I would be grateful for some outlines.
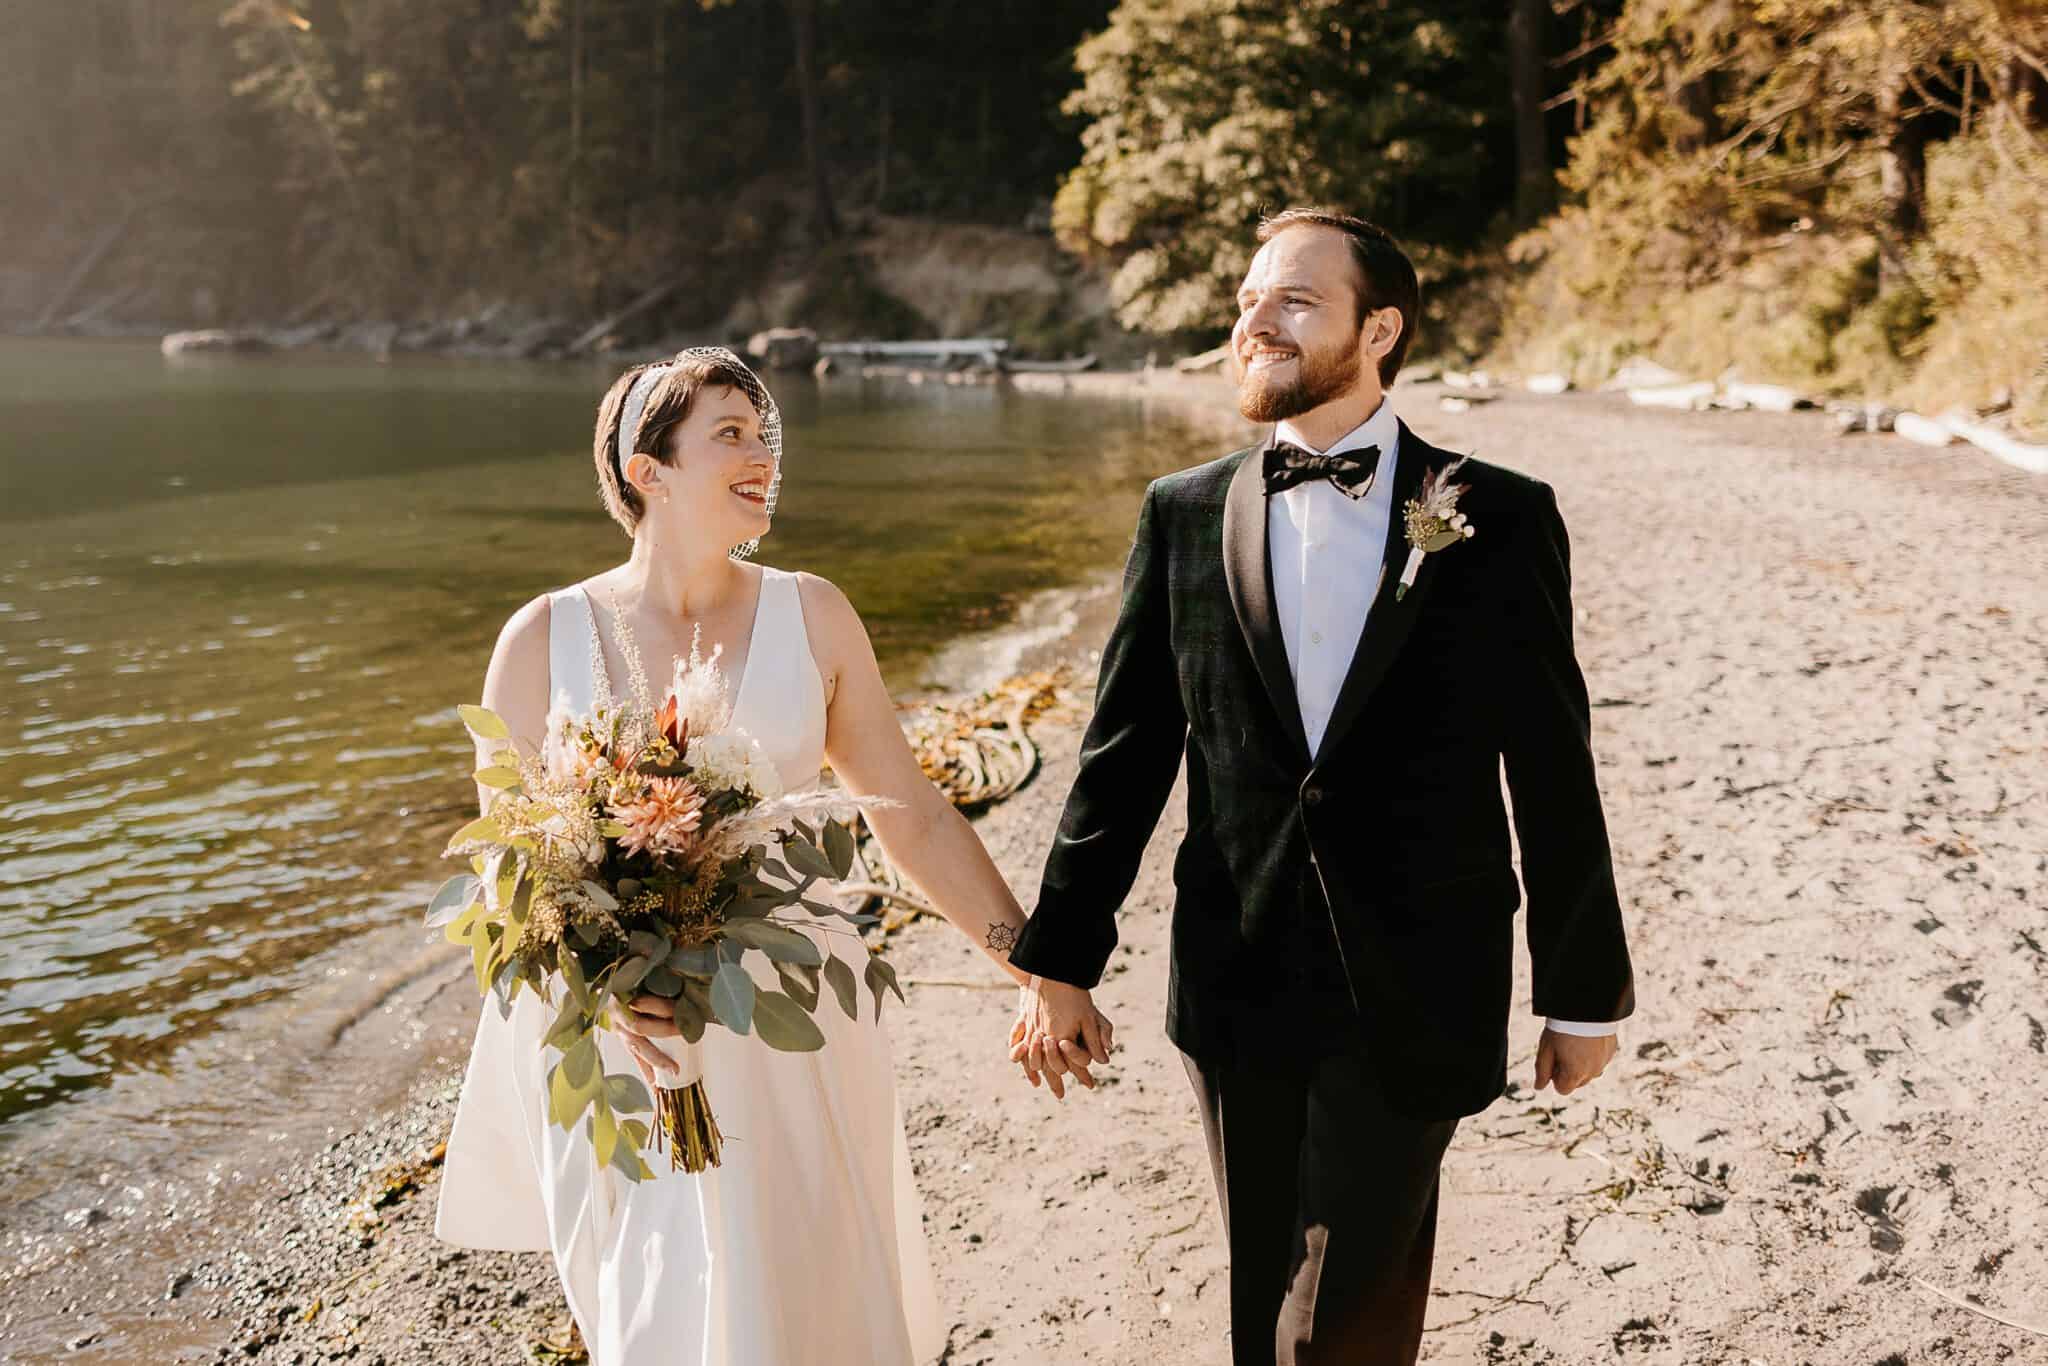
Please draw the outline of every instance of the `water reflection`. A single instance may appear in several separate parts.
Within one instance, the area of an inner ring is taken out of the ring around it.
[[[132,1069],[158,1068],[234,1013],[302,991],[366,931],[408,923],[422,887],[445,873],[437,851],[474,799],[452,703],[475,694],[497,627],[523,600],[616,561],[627,543],[595,505],[586,423],[612,370],[292,358],[169,368],[147,347],[0,344],[0,527],[0,943],[0,1127]],[[997,391],[852,384],[822,391],[805,381],[778,385],[790,433],[783,502],[763,558],[832,576],[862,610],[894,687],[914,688],[934,647],[966,628],[1000,621],[1010,603],[1120,558],[1145,480],[1211,453],[1178,424],[1128,405],[1064,402]]]

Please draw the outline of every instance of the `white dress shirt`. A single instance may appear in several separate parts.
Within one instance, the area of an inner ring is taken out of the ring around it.
[[[1399,441],[1398,417],[1385,399],[1367,420],[1327,447],[1328,454],[1377,445],[1380,453],[1372,485],[1363,498],[1353,499],[1325,479],[1308,480],[1267,499],[1268,554],[1277,615],[1311,756],[1319,752],[1338,695],[1360,640],[1381,570],[1391,517]],[[1618,1025],[1550,1019],[1547,1026],[1558,1033],[1591,1036],[1614,1034]],[[1275,437],[1313,452],[1317,450],[1290,422],[1277,423]]]

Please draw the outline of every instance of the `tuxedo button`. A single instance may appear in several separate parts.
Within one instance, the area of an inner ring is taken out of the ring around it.
[[[1304,787],[1301,792],[1301,800],[1305,806],[1314,806],[1319,804],[1323,796],[1323,791],[1319,785],[1311,784]]]

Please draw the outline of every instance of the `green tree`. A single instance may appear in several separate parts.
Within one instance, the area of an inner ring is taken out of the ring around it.
[[[1067,248],[1117,261],[1112,287],[1119,319],[1131,328],[1161,333],[1225,326],[1260,212],[1300,203],[1324,203],[1374,218],[1397,234],[1442,245],[1471,241],[1512,195],[1512,118],[1499,8],[1460,0],[1428,4],[1350,0],[1125,0],[1076,54],[1083,83],[1066,108],[1087,117],[1081,164],[1063,182],[1054,206],[1054,228]]]

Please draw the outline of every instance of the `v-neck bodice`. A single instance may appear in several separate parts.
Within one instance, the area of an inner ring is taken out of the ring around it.
[[[786,788],[809,786],[818,776],[824,760],[825,704],[823,681],[810,648],[796,575],[765,565],[747,658],[733,693],[733,727],[753,737],[775,763]],[[589,598],[581,587],[573,586],[550,594],[550,697],[577,715],[589,715],[600,697],[600,670],[613,697],[619,693],[610,683]]]

